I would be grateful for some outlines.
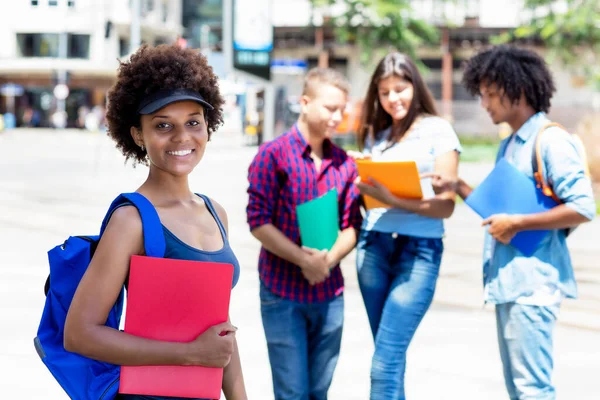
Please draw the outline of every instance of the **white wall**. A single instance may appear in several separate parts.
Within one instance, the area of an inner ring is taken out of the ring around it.
[[[2,13],[2,22],[0,26],[0,70],[6,71],[11,68],[22,68],[28,66],[36,70],[48,70],[60,67],[98,72],[102,70],[114,72],[119,51],[119,35],[129,37],[129,29],[131,17],[128,0],[75,0],[75,7],[71,8],[67,7],[67,0],[59,0],[58,6],[48,6],[48,0],[39,0],[37,8],[28,0],[0,0]],[[60,60],[48,58],[19,58],[16,37],[16,33],[59,33],[65,32],[90,35],[90,60]],[[166,36],[174,39],[182,31],[181,22],[181,0],[156,0],[154,11],[146,16],[142,22],[142,36],[151,44],[156,36]],[[166,1],[169,9],[167,23],[162,22],[162,1]],[[105,38],[105,23],[110,20],[114,23],[109,39]],[[5,5],[10,1],[10,7]]]

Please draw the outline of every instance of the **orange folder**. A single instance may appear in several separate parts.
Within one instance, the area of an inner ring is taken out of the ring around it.
[[[419,172],[415,161],[387,162],[382,162],[367,160],[356,160],[359,175],[364,182],[370,177],[381,183],[391,191],[396,197],[411,199],[422,199],[423,196],[421,186]],[[364,196],[365,205],[367,209],[378,208],[390,208],[390,206],[368,196]]]
[[[227,321],[233,275],[233,266],[229,264],[136,256],[132,256],[131,260],[124,331],[128,333],[145,338],[175,342],[191,342],[210,327]],[[218,399],[221,395],[223,369],[198,366],[121,366],[119,393],[177,397]]]

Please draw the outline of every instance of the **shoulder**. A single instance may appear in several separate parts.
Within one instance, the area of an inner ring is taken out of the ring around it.
[[[111,215],[104,232],[101,241],[108,242],[110,249],[116,244],[128,243],[134,251],[143,250],[143,236],[142,221],[139,213],[136,207],[131,204],[126,204],[115,209]]]
[[[418,125],[420,129],[422,128],[428,131],[433,134],[445,134],[456,135],[455,131],[451,123],[447,120],[441,117],[437,116],[425,116],[419,121]]]
[[[265,159],[272,158],[277,159],[277,157],[281,152],[288,140],[285,134],[284,135],[264,143],[260,146],[254,160],[261,159]]]
[[[334,143],[330,141],[331,145],[331,155],[334,162],[338,167],[342,167],[347,169],[351,173],[357,169],[355,161],[349,156],[345,150]]]
[[[138,232],[141,234],[142,230],[142,223],[140,215],[136,207],[131,204],[125,204],[120,206],[112,212],[107,227],[117,228],[124,234],[122,235]]]
[[[228,218],[227,213],[225,209],[222,205],[212,198],[205,196],[208,198],[219,218],[223,224],[226,230],[228,229]]]
[[[331,155],[333,159],[338,160],[342,163],[347,162],[348,160],[352,161],[351,157],[348,156],[346,150],[345,150],[330,140],[331,151]]]
[[[560,126],[551,126],[546,128],[541,132],[537,133],[542,135],[541,138],[544,142],[562,142],[566,141],[571,142],[573,138],[571,134],[564,127]],[[539,127],[540,132],[545,124]]]

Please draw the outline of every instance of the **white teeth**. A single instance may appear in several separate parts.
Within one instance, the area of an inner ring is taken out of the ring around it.
[[[184,156],[189,154],[193,151],[191,150],[181,150],[179,151],[168,151],[167,153],[171,155],[180,156]]]

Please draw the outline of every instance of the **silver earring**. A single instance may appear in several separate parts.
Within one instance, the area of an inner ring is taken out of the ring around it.
[[[140,146],[142,151],[145,151],[145,148],[143,144]]]

